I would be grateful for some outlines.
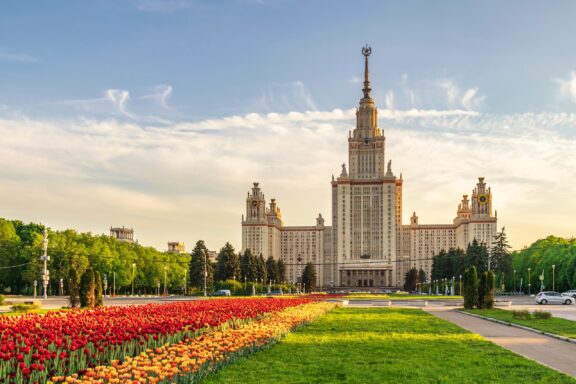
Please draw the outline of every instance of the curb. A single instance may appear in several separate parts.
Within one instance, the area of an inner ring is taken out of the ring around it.
[[[505,321],[487,317],[479,315],[466,312],[462,310],[456,309],[457,312],[470,316],[478,318],[496,323],[513,327],[521,329],[535,333],[547,336],[553,338],[571,343],[576,344],[576,340],[568,337],[562,336],[544,331],[539,330],[525,326]]]

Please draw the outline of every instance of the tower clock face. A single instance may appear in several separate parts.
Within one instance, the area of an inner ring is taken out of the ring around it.
[[[258,205],[258,201],[257,200],[253,200],[251,204],[252,204],[253,207],[256,207]]]
[[[487,196],[484,194],[482,194],[478,196],[478,200],[480,204],[486,204],[488,200]]]

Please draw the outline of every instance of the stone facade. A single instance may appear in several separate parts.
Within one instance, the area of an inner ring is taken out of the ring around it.
[[[336,178],[332,175],[332,227],[326,226],[320,214],[316,220],[316,225],[296,227],[284,226],[274,198],[266,208],[266,201],[258,183],[254,184],[246,199],[246,216],[242,218],[242,250],[250,249],[253,253],[284,260],[287,266],[287,280],[292,283],[297,282],[304,264],[311,262],[316,265],[319,287],[400,287],[403,283],[404,275],[410,267],[422,268],[430,276],[432,256],[451,247],[465,248],[474,238],[490,246],[496,233],[496,217],[492,215],[492,195],[482,176],[473,192],[471,202],[466,194],[458,207],[456,217],[451,224],[425,225],[419,223],[415,212],[409,225],[402,225],[402,174],[398,177],[393,173],[391,160],[385,161],[385,137],[382,129],[378,127],[377,109],[371,95],[368,66],[368,57],[372,51],[367,46],[363,51],[365,63],[363,97],[356,112],[356,126],[348,135],[349,168],[342,164],[340,175]]]

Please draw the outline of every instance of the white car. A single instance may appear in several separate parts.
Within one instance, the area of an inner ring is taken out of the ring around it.
[[[538,304],[562,304],[569,305],[575,303],[575,299],[568,296],[564,296],[557,292],[545,291],[538,293],[535,299]]]
[[[576,289],[572,289],[574,290],[569,290],[565,292],[562,293],[562,296],[568,296],[576,299]]]

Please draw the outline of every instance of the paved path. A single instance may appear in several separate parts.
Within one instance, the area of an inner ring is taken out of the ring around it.
[[[452,309],[440,308],[431,308],[427,307],[426,311],[436,316],[453,323],[471,332],[478,334],[495,343],[516,353],[567,374],[576,377],[576,344],[571,343],[559,340],[532,332],[500,324],[470,316],[460,313]]]

